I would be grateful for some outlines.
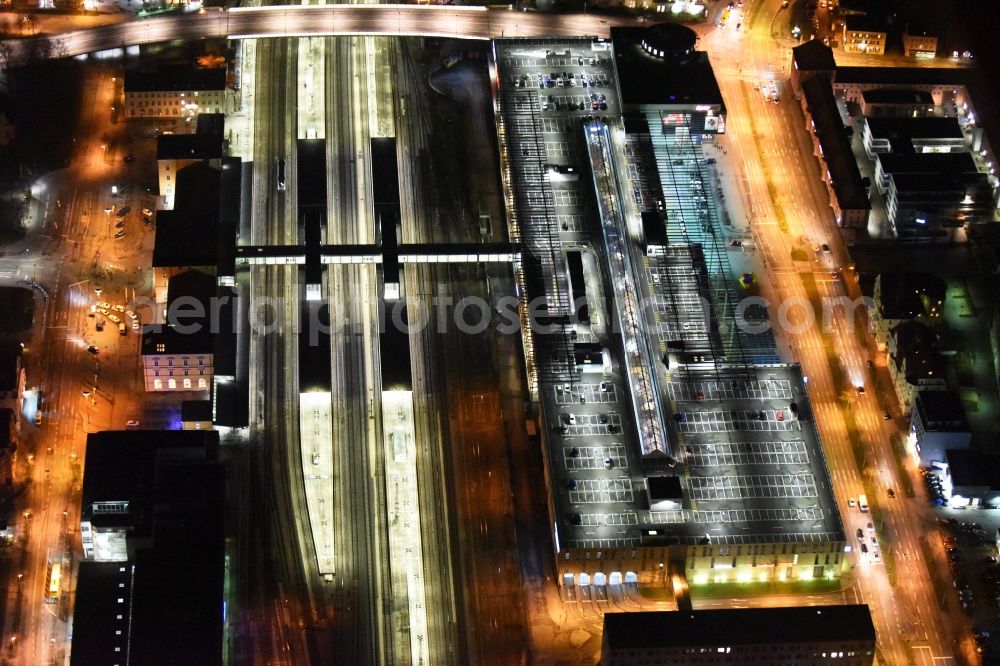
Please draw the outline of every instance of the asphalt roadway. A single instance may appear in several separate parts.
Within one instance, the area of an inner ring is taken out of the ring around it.
[[[229,10],[214,10],[146,19],[32,38],[0,42],[0,58],[14,62],[33,57],[61,58],[117,49],[129,46],[181,39],[372,35],[425,37],[434,36],[484,40],[500,37],[609,35],[611,25],[635,25],[634,19],[606,17],[590,14],[549,14],[469,7],[381,5],[324,5],[306,6],[247,7]]]

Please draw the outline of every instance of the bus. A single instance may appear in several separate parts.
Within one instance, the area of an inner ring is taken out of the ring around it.
[[[50,563],[48,569],[48,581],[45,600],[46,603],[57,603],[59,599],[61,590],[61,564],[58,560]]]
[[[285,191],[286,187],[285,178],[285,159],[279,159],[278,164],[278,174],[277,191],[281,192]]]
[[[869,507],[866,496],[867,495],[861,494],[858,500],[858,507],[861,512],[869,512]]]

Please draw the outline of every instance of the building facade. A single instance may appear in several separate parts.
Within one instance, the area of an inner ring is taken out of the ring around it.
[[[866,225],[870,214],[871,206],[863,179],[854,156],[838,106],[832,92],[832,82],[836,68],[831,49],[819,40],[811,40],[792,49],[791,76],[792,89],[802,108],[806,131],[812,143],[814,154],[819,162],[821,177],[828,193],[831,208],[839,227],[860,228]]]
[[[932,58],[936,55],[938,44],[938,38],[921,29],[909,26],[904,30],[903,37],[903,45],[904,55],[908,57],[925,58]]]
[[[919,322],[909,321],[901,324],[894,328],[890,337],[888,353],[888,369],[899,404],[904,414],[909,414],[920,391],[945,391],[948,387],[943,358],[937,350],[934,336],[921,333],[930,331]]]
[[[843,32],[843,48],[846,53],[857,53],[873,55],[883,55],[885,51],[887,33],[883,26],[865,16],[855,15],[845,17]]]
[[[225,113],[226,69],[165,68],[154,72],[126,72],[124,85],[125,111],[127,119],[146,118],[185,118],[193,120],[201,113]]]
[[[942,312],[947,288],[946,283],[936,276],[925,273],[883,273],[876,277],[873,294],[874,310],[874,317],[870,317],[879,349],[884,351],[888,348],[890,335],[897,326],[911,320],[917,320],[928,326],[936,326]]]
[[[149,392],[194,391],[208,391],[212,384],[213,368],[212,364],[213,356],[211,348],[203,352],[195,352],[172,349],[170,343],[156,341],[150,351],[143,351],[143,363],[145,382],[145,390]]]
[[[214,313],[215,279],[212,275],[192,270],[175,276],[170,280],[165,322],[143,335],[141,349],[146,392],[207,391],[212,387],[215,337],[214,332],[218,330],[218,322],[213,322]]]
[[[196,133],[192,134],[177,134],[161,135],[157,137],[157,162],[159,193],[164,200],[163,208],[169,210],[174,208],[174,197],[178,183],[178,173],[187,166],[200,163],[218,171],[222,166],[223,150],[224,114],[203,113],[198,116]]]
[[[946,461],[945,451],[951,449],[968,449],[971,443],[971,432],[960,397],[954,390],[942,390],[932,391],[922,390],[917,392],[913,405],[910,431],[922,464],[926,466]]]
[[[22,350],[20,345],[11,343],[0,346],[0,408],[10,408],[19,414],[21,409],[26,378],[26,374],[22,362]]]

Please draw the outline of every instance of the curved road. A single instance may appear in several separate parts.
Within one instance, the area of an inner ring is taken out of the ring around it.
[[[316,35],[347,36],[351,35],[436,36],[484,40],[505,36],[573,36],[590,35],[608,37],[611,25],[633,25],[635,20],[584,14],[544,14],[470,7],[391,5],[301,5],[295,6],[251,7],[167,16],[25,39],[0,41],[0,59],[6,58],[15,63],[26,57],[70,57],[129,46],[181,39],[200,39],[212,37],[245,38],[287,37]]]

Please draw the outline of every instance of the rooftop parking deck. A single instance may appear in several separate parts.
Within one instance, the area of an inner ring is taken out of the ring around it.
[[[549,321],[559,323],[554,334],[532,336],[527,343],[541,401],[559,548],[621,548],[645,545],[843,541],[843,533],[798,366],[753,366],[742,352],[746,341],[733,325],[736,294],[721,234],[725,211],[712,183],[711,165],[683,125],[664,133],[664,121],[656,114],[626,118],[622,124],[613,67],[602,77],[608,55],[584,39],[548,43],[501,40],[496,45],[501,147],[511,214],[511,239],[524,249],[523,279],[529,297],[544,296]],[[595,325],[594,307],[591,321],[573,321],[565,253],[570,248],[599,259],[586,275],[587,296],[607,302],[607,317],[618,318],[614,328]],[[658,421],[662,439],[676,460],[648,455],[638,422]],[[679,479],[680,498],[650,498],[649,482],[661,476]],[[604,366],[582,367],[573,352],[582,341],[604,351]],[[643,243],[643,231],[652,221],[642,213],[660,214],[663,245],[652,250]],[[584,127],[596,127],[606,137],[595,158]],[[655,391],[660,413],[634,407],[645,392]],[[631,312],[640,315],[634,337],[620,335]],[[630,372],[638,363],[651,379],[638,389]],[[575,97],[594,88],[598,81],[590,109],[581,110]],[[638,354],[645,338],[650,354]],[[669,352],[684,351],[668,364]]]

